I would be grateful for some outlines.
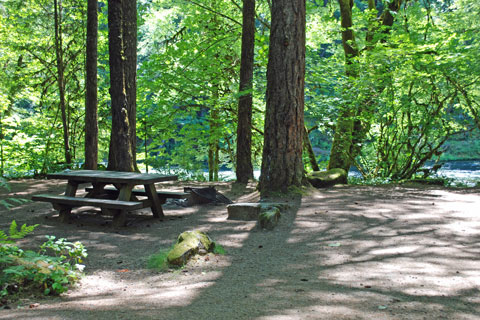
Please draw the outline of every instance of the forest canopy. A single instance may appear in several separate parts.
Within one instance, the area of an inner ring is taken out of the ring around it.
[[[466,0],[306,0],[305,78],[305,131],[320,167],[357,167],[365,178],[400,179],[410,178],[429,161],[443,160],[457,141],[478,136],[480,118],[480,45],[480,2]],[[219,169],[236,169],[237,107],[239,97],[246,93],[239,90],[242,38],[242,0],[137,0],[136,136],[135,153],[138,169],[177,173],[188,178],[205,179],[204,170],[209,170],[211,180],[219,179]],[[0,111],[0,175],[4,177],[32,176],[67,168],[81,168],[85,161],[85,126],[87,1],[73,0],[5,0],[0,3]],[[252,93],[251,158],[254,168],[260,168],[264,137],[267,82],[266,76],[270,39],[272,0],[257,0],[255,6],[255,24],[253,81],[248,93]],[[98,163],[108,163],[112,123],[110,89],[108,1],[98,1]],[[478,138],[473,139],[463,157],[480,158]],[[304,151],[304,170],[312,170],[311,153]]]

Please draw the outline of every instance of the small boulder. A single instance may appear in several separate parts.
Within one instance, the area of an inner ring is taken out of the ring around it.
[[[347,184],[347,172],[343,169],[339,168],[335,168],[330,170],[319,172],[321,171],[315,171],[307,174],[307,179],[314,187],[319,188],[324,188],[333,186],[337,184]]]
[[[238,203],[232,204],[227,206],[228,215],[228,219],[234,220],[253,221],[258,219],[261,211],[262,205],[258,203]]]
[[[212,252],[215,246],[215,244],[205,232],[196,230],[192,231],[186,231],[179,235],[177,242],[172,250],[168,253],[167,260],[169,265],[177,266],[181,266],[187,263],[188,259],[200,251],[205,252]]]

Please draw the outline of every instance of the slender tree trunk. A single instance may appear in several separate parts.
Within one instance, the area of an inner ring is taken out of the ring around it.
[[[97,170],[98,154],[98,121],[97,110],[98,106],[97,89],[97,50],[98,28],[98,0],[88,0],[87,9],[87,30],[86,53],[86,90],[85,123],[85,169]]]
[[[109,44],[110,86],[111,105],[112,115],[112,129],[110,143],[109,160],[108,169],[120,171],[134,171],[133,157],[130,134],[130,127],[128,110],[129,110],[126,94],[124,64],[126,59],[123,44],[123,34],[122,30],[123,26],[123,9],[122,0],[108,0]]]
[[[358,108],[349,106],[343,106],[340,110],[331,151],[328,168],[342,168],[348,171],[353,161],[360,153],[362,145],[370,129],[370,121],[361,120],[370,117],[373,111],[371,109],[374,104],[373,95],[361,102]],[[353,29],[352,14],[353,0],[338,0],[340,5],[342,33],[342,41],[345,54],[345,64],[347,76],[357,79],[359,70],[355,60],[359,55],[359,51],[356,44]],[[388,5],[388,10],[384,11],[380,19],[382,27],[381,32],[388,33],[392,26],[394,21],[394,17],[391,13],[398,11],[404,0],[392,0]],[[375,24],[376,19],[371,17],[366,37],[366,47],[367,51],[373,49],[375,45],[374,34],[379,31]],[[375,9],[375,1],[369,0],[368,3],[370,11]],[[376,91],[382,91],[382,88]],[[346,90],[349,90],[348,85]]]
[[[309,136],[308,131],[306,127],[304,127],[304,148],[309,158],[309,161],[313,171],[320,171],[315,155]]]
[[[342,168],[348,172],[351,165],[351,157],[350,150],[352,143],[354,127],[354,123],[356,112],[354,106],[344,106],[340,108],[331,151],[328,169],[337,168]],[[345,66],[347,76],[356,78],[358,75],[357,64],[355,61],[359,54],[355,39],[355,35],[352,28],[353,24],[352,17],[353,0],[338,0],[340,5],[342,36],[342,41],[345,57]],[[345,90],[349,91],[348,86]]]
[[[125,77],[125,83],[127,103],[127,107],[129,126],[129,132],[131,148],[131,153],[133,158],[133,162],[135,170],[138,171],[136,163],[136,147],[137,143],[136,132],[136,80],[137,58],[137,15],[136,0],[123,0],[123,18],[122,23],[123,41],[123,45],[125,57],[124,67]]]
[[[213,106],[210,110],[210,128],[209,149],[208,153],[209,175],[209,181],[218,181],[219,161],[219,149],[218,128],[219,130],[218,121],[218,111]],[[218,98],[217,94],[215,98]]]
[[[67,165],[70,165],[72,162],[69,143],[69,122],[67,116],[67,109],[65,95],[64,65],[63,56],[62,29],[61,24],[62,4],[61,0],[60,1],[54,0],[54,7],[55,41],[56,64],[57,70],[57,83],[59,91],[59,105],[62,114],[63,134],[64,143],[65,161]]]
[[[252,138],[251,124],[252,120],[252,88],[253,74],[254,56],[255,34],[255,0],[243,0],[243,13],[242,36],[241,62],[240,71],[240,86],[239,90],[241,94],[238,104],[237,144],[237,160],[236,173],[237,181],[241,183],[247,183],[249,179],[253,179],[253,172],[251,144]]]
[[[305,0],[275,0],[272,4],[272,19],[270,37],[269,59],[267,69],[267,75],[266,110],[261,174],[259,187],[262,195],[277,191],[287,192],[290,186],[301,186],[304,175],[302,157],[304,126],[304,92],[305,70]]]
[[[0,113],[0,177],[3,177],[4,175],[4,141],[3,124],[3,120],[2,113]]]

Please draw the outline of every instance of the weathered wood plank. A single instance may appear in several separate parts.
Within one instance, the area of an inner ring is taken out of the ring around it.
[[[183,192],[167,191],[157,190],[156,192],[159,197],[161,198],[165,198],[182,199],[188,197],[189,193]],[[116,188],[112,187],[105,187],[103,190],[104,193],[117,195],[119,191]],[[147,194],[144,190],[138,189],[133,189],[132,191],[132,195],[139,196],[147,196]],[[93,190],[93,188],[91,187],[86,187],[84,191],[89,192]]]
[[[43,194],[39,195],[32,196],[32,200],[37,201],[49,202],[53,204],[58,204],[72,207],[89,206],[94,206],[102,208],[112,209],[127,210],[132,210],[144,208],[144,203],[142,202],[125,201],[105,199],[85,198],[72,197],[60,195],[52,195]]]
[[[174,175],[152,174],[129,172],[110,171],[88,170],[70,170],[46,175],[48,179],[65,179],[71,181],[75,181],[78,183],[90,182],[95,183],[99,182],[102,183],[124,183],[141,185],[166,181],[171,181],[178,180],[178,176]]]

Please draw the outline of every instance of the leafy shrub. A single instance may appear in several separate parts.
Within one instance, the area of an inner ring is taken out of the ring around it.
[[[0,230],[0,267],[3,271],[0,275],[0,295],[1,297],[10,295],[15,292],[25,288],[38,289],[43,290],[44,294],[59,294],[68,290],[68,286],[78,280],[82,273],[84,266],[82,265],[83,259],[87,257],[87,253],[85,247],[79,242],[72,243],[62,238],[57,240],[54,236],[47,236],[47,241],[40,246],[40,251],[36,252],[29,250],[25,251],[13,244],[13,239],[19,239],[24,237],[35,229],[38,225],[29,226],[23,225],[19,231],[15,221],[12,221],[9,231],[9,236]]]

